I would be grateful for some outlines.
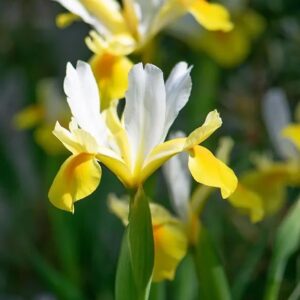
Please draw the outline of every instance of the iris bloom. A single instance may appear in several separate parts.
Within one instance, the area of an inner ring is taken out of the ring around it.
[[[62,165],[50,189],[49,194],[50,201],[59,208],[73,212],[75,202],[91,194],[99,184],[101,177],[101,168],[97,162],[102,163],[115,174],[127,188],[138,188],[156,170],[166,161],[173,156],[181,152],[187,152],[189,156],[188,167],[195,180],[209,186],[219,187],[224,198],[228,197],[236,188],[237,180],[234,172],[212,154],[208,149],[199,145],[221,126],[222,122],[216,110],[209,113],[203,125],[192,132],[188,137],[169,140],[165,142],[168,131],[180,111],[188,101],[191,89],[190,68],[184,63],[180,63],[175,66],[166,82],[164,82],[162,71],[153,65],[147,64],[144,69],[142,64],[138,64],[133,67],[129,75],[129,83],[124,110],[120,118],[117,109],[117,104],[101,112],[98,89],[97,85],[89,64],[82,62],[78,62],[76,69],[68,62],[66,77],[64,83],[64,88],[73,117],[68,130],[62,127],[57,123],[54,130],[56,136],[72,154]]]
[[[178,265],[185,255],[187,251],[188,243],[184,225],[180,220],[169,213],[166,209],[159,205],[154,203],[150,203],[150,208],[152,221],[154,244],[154,258],[153,281],[158,282],[166,279],[171,280],[174,278],[176,269]],[[110,195],[108,204],[111,211],[120,218],[125,226],[128,224],[129,204],[126,199],[118,199],[115,195]]]
[[[34,137],[38,145],[39,145],[50,155],[57,155],[65,152],[65,149],[53,135],[52,132],[54,124],[58,120],[64,124],[67,124],[69,116],[68,110],[62,95],[59,92],[57,83],[54,79],[50,78],[48,79],[44,79],[38,82],[36,91],[37,99],[36,103],[25,108],[16,114],[14,118],[14,124],[17,129],[21,130],[32,129],[34,128]]]
[[[262,219],[274,214],[282,208],[287,198],[287,187],[292,186],[300,186],[300,168],[299,153],[288,140],[282,137],[290,138],[297,146],[297,138],[299,144],[299,139],[300,133],[298,125],[289,125],[291,117],[287,100],[283,90],[276,88],[272,88],[266,93],[263,105],[263,115],[268,132],[278,156],[280,156],[282,160],[275,161],[269,157],[260,155],[255,157],[255,168],[247,171],[239,177],[239,183],[237,189],[229,198],[233,201],[239,201],[243,200],[247,202],[255,204],[256,209],[252,211],[252,221],[261,221]]]
[[[79,19],[91,25],[93,29],[90,33],[90,36],[86,38],[87,45],[94,54],[90,61],[92,68],[97,80],[100,89],[102,105],[102,109],[106,108],[112,100],[123,98],[127,87],[127,83],[128,73],[132,66],[131,62],[126,56],[133,52],[140,50],[162,29],[174,20],[182,16],[187,13],[191,13],[199,23],[209,30],[216,30],[229,31],[233,27],[227,10],[219,4],[212,4],[204,0],[124,0],[121,5],[115,0],[56,0],[71,12],[58,15],[57,22],[58,26],[63,27]]]

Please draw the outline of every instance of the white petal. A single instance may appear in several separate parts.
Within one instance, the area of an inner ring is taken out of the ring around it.
[[[153,65],[147,64],[144,70],[142,64],[137,64],[132,69],[129,75],[129,86],[126,95],[126,102],[124,112],[124,122],[126,130],[128,133],[129,141],[132,148],[131,151],[133,160],[142,159],[160,142],[163,131],[165,119],[166,101],[166,96],[162,70]]]
[[[288,140],[282,137],[281,133],[283,129],[291,122],[291,114],[286,96],[283,90],[279,88],[272,88],[265,94],[263,104],[263,116],[266,126],[268,132],[271,140],[277,152],[283,159],[294,158],[298,155],[296,150],[293,144]]]
[[[138,29],[140,34],[142,38],[145,38],[150,35],[151,27],[154,25],[153,22],[155,18],[159,12],[165,1],[166,0],[129,0],[127,1],[127,5],[131,5],[137,16],[139,23]]]
[[[185,152],[183,152],[173,157],[164,164],[163,169],[163,173],[165,177],[169,192],[172,205],[174,209],[182,220],[187,221],[188,217],[188,209],[189,211],[188,202],[190,197],[191,191],[191,177],[188,168],[188,154]],[[176,136],[172,136],[172,138],[185,136],[181,133],[177,133]]]
[[[80,1],[76,0],[53,0],[59,3],[72,13],[80,17],[85,23],[89,24],[95,28],[98,32],[103,34],[107,34],[108,32],[107,28],[97,20],[98,19],[91,14],[90,14],[83,4]]]
[[[90,134],[101,144],[106,144],[107,130],[104,122],[100,114],[100,102],[97,84],[90,67],[86,62],[78,61],[76,69],[69,63],[67,65],[67,73],[64,82],[64,90],[67,96],[67,101],[74,117],[79,126]]]
[[[191,92],[192,84],[190,75],[191,67],[188,68],[187,64],[184,62],[179,62],[173,69],[166,83],[166,118],[165,122],[164,135],[163,139],[165,138],[170,127],[173,123],[177,116],[179,112],[186,104],[189,98]]]

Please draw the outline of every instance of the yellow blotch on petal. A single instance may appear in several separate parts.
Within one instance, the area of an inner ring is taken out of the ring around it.
[[[107,53],[95,55],[91,58],[90,63],[99,87],[101,102],[101,109],[103,110],[109,106],[111,101],[116,99],[120,99],[124,98],[126,91],[128,87],[128,74],[133,64],[127,57],[123,56],[117,56]]]
[[[287,138],[291,140],[296,146],[300,151],[300,124],[292,124],[288,126],[282,131],[282,135]]]
[[[234,193],[230,196],[228,200],[231,204],[233,206],[242,212],[249,216],[250,220],[254,223],[258,222],[262,220],[264,216],[264,209],[262,200],[260,196],[256,193],[250,189],[240,183],[239,183]]]
[[[220,188],[221,192],[223,198],[227,198],[235,191],[238,182],[237,178],[232,170],[221,161],[214,156],[209,150],[201,146],[194,146],[190,153],[188,165],[191,173],[195,180],[198,182],[208,186]]]
[[[74,202],[86,197],[95,191],[100,182],[101,176],[101,169],[93,155],[85,153],[71,156],[63,163],[50,188],[48,196],[51,203],[58,208],[68,211],[74,212]]]
[[[219,4],[211,3],[206,2],[208,1],[202,0],[194,0],[189,5],[188,10],[200,24],[204,27],[209,30],[219,30],[227,32],[233,29],[233,25],[230,19],[230,15],[226,8]]]

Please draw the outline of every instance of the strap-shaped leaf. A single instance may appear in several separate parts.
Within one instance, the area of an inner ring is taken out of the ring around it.
[[[143,189],[140,187],[135,196],[131,199],[129,217],[128,234],[132,268],[134,278],[137,290],[138,299],[136,300],[148,299],[154,263],[154,246],[153,233],[150,209],[148,200],[144,193]]]
[[[198,276],[199,284],[199,292],[201,299],[208,300],[212,299],[217,300],[230,300],[231,298],[230,291],[226,275],[223,267],[219,258],[217,254],[213,243],[211,239],[207,230],[202,226],[199,233],[198,242],[194,249],[194,256],[196,271]]]
[[[120,253],[116,278],[116,300],[148,300],[152,276],[154,261],[154,246],[151,216],[148,199],[146,197],[141,187],[136,194],[131,199],[129,217],[129,223],[124,235]]]
[[[274,249],[269,270],[267,283],[264,300],[270,300],[277,299],[279,292],[286,265],[289,258],[299,247],[300,241],[300,224],[299,220],[300,212],[300,198],[290,209],[289,212],[278,228],[275,240]]]

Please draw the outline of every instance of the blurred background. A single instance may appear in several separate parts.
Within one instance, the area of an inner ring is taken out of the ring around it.
[[[36,0],[0,0],[0,242],[0,299],[113,299],[114,279],[123,227],[120,221],[110,213],[107,207],[107,196],[110,191],[122,196],[126,192],[117,179],[104,167],[101,185],[93,195],[78,203],[75,215],[55,209],[49,202],[47,196],[49,187],[60,165],[68,155],[49,135],[49,131],[60,116],[68,121],[63,92],[63,84],[66,62],[70,61],[74,64],[79,59],[87,61],[91,55],[83,40],[90,28],[81,22],[64,29],[58,29],[55,24],[56,14],[66,11],[54,1]],[[225,125],[208,141],[210,149],[215,150],[222,135],[230,136],[235,142],[231,159],[231,166],[239,175],[254,167],[250,159],[257,154],[266,153],[276,160],[282,160],[287,152],[282,149],[272,130],[279,121],[280,107],[270,111],[270,106],[264,104],[266,98],[279,98],[288,103],[289,117],[296,123],[296,108],[300,98],[300,4],[294,0],[229,0],[222,3],[230,10],[235,27],[231,33],[207,32],[189,19],[181,20],[160,34],[143,54],[130,57],[135,61],[151,61],[168,73],[177,61],[184,60],[194,66],[192,72],[193,87],[191,99],[182,112],[174,127],[189,132],[203,122],[207,113],[216,107],[220,112]],[[212,234],[225,266],[233,292],[234,299],[261,299],[271,252],[274,233],[280,221],[299,193],[299,187],[290,187],[285,190],[284,199],[272,214],[257,224],[252,224],[247,217],[239,214],[215,192],[211,197],[202,218]],[[280,299],[288,299],[299,279],[299,268],[298,251],[289,261],[282,286]],[[158,183],[165,179],[159,171],[147,181],[146,190],[154,200],[170,208],[166,186]],[[165,283],[168,299],[182,299],[176,291],[176,281]]]

